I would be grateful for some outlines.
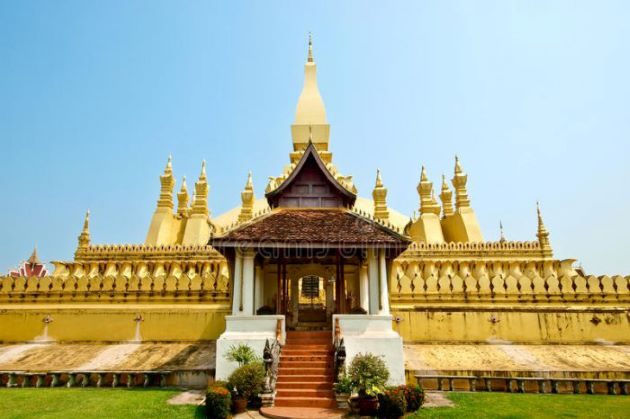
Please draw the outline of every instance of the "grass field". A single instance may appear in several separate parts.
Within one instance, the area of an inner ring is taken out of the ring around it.
[[[582,395],[523,394],[479,392],[475,393],[449,393],[447,397],[455,403],[455,407],[423,409],[409,418],[417,419],[422,418],[506,418],[514,419],[521,418],[630,418],[630,396]]]
[[[139,389],[57,389],[0,389],[0,419],[35,418],[53,419],[132,418],[203,418],[203,409],[193,406],[172,406],[165,402],[181,391],[175,390]],[[432,418],[602,418],[630,418],[630,396],[560,395],[517,394],[501,393],[480,393],[449,393],[448,397],[455,403],[455,407],[423,409],[407,419]]]
[[[176,390],[144,389],[99,389],[95,388],[77,389],[58,388],[26,389],[0,389],[0,418],[5,419],[39,418],[52,419],[62,419],[124,418],[128,419],[137,418],[204,418],[203,410],[195,406],[174,406],[166,403],[168,399],[182,391]]]

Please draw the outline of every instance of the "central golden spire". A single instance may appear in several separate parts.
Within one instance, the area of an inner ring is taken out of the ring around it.
[[[314,60],[312,38],[309,33],[307,61],[304,67],[304,84],[297,104],[294,122],[291,127],[293,146],[293,151],[296,152],[305,149],[309,142],[309,135],[312,135],[312,140],[317,150],[325,161],[330,161],[329,156],[326,156],[328,149],[330,126],[327,121],[326,112],[323,100],[320,94],[317,82],[317,68]],[[300,158],[296,155],[292,156],[292,161]]]

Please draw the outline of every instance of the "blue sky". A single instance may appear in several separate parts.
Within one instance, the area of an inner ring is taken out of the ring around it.
[[[35,242],[44,260],[72,259],[85,210],[90,207],[92,240],[99,243],[143,243],[159,192],[159,177],[169,153],[173,154],[175,176],[187,175],[191,187],[203,159],[207,159],[211,209],[216,215],[239,204],[248,169],[253,171],[257,196],[262,196],[267,176],[280,174],[291,148],[290,127],[302,82],[308,32],[312,30],[320,86],[331,125],[331,148],[340,171],[354,176],[361,195],[370,196],[377,166],[381,168],[390,206],[408,215],[419,205],[416,188],[422,163],[436,184],[442,173],[452,175],[454,154],[458,154],[469,177],[469,194],[487,240],[497,240],[499,219],[509,240],[531,240],[536,236],[535,201],[540,200],[556,257],[578,259],[589,273],[630,274],[627,239],[630,235],[630,165],[630,1],[417,1],[405,2],[359,1],[299,2],[115,1],[50,1],[5,1],[0,3],[0,140],[2,160],[0,182],[0,269],[2,273],[28,256]]]

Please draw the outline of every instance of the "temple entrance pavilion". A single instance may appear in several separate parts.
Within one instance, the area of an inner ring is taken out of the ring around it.
[[[269,211],[243,220],[241,224],[223,234],[212,237],[209,243],[227,259],[232,283],[232,314],[226,317],[226,329],[217,342],[217,378],[224,379],[235,366],[227,364],[222,356],[232,344],[245,343],[261,353],[266,340],[279,338],[283,344],[286,329],[331,329],[336,317],[341,325],[345,321],[358,337],[366,334],[379,346],[386,346],[385,342],[392,339],[400,342],[396,358],[402,375],[402,342],[399,335],[392,331],[389,304],[389,265],[409,245],[409,239],[394,229],[353,209],[357,192],[346,182],[331,172],[312,141],[304,149],[296,151],[298,159],[289,173],[269,184],[266,195]]]
[[[332,314],[389,314],[388,268],[390,263],[407,244],[402,238],[390,235],[375,225],[345,210],[310,209],[306,210],[281,210],[250,226],[246,226],[240,233],[249,237],[244,240],[227,241],[235,237],[215,240],[212,244],[227,257],[234,283],[232,307],[232,316],[249,316],[275,313],[286,317],[286,327],[293,328],[318,325],[330,329]],[[324,234],[326,228],[334,227],[334,234],[329,241],[322,241],[320,237],[310,238],[306,235],[300,240],[281,241],[269,231],[274,224],[283,224],[295,232],[311,228],[318,231],[318,235]],[[355,242],[357,230],[375,230],[362,238],[362,242]],[[262,237],[257,237],[253,230],[268,232]]]

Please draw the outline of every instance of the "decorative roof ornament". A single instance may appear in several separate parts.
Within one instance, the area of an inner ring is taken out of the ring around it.
[[[32,253],[30,257],[28,258],[27,263],[33,265],[39,264],[41,263],[38,256],[37,247],[38,246],[34,245],[34,248]]]
[[[549,233],[544,224],[538,200],[536,204],[537,210],[537,217],[538,221],[537,236],[538,240],[543,251],[544,256],[552,257],[552,250],[549,237]]]
[[[386,221],[389,220],[389,211],[387,207],[386,199],[388,190],[384,187],[381,176],[380,169],[377,169],[377,172],[375,186],[372,194],[374,201],[374,217],[378,219]]]
[[[201,214],[209,217],[208,201],[207,203],[208,197],[209,187],[207,182],[206,171],[206,161],[203,159],[202,164],[201,172],[198,180],[195,184],[195,192],[193,200],[192,209],[192,214]]]
[[[427,169],[422,165],[421,173],[421,177],[417,189],[420,199],[420,214],[426,214],[431,213],[439,215],[441,210],[440,207],[435,199],[433,189],[433,184],[429,179],[426,170]]]
[[[506,240],[504,233],[504,229],[502,223],[502,221],[499,222],[500,232],[500,237],[499,241],[502,243],[507,241]]]
[[[189,195],[186,182],[186,178],[184,175],[182,179],[182,184],[180,190],[177,195],[178,199],[178,207],[177,211],[179,215],[186,216],[189,212]]]
[[[84,220],[83,227],[82,231],[79,236],[78,239],[79,248],[83,249],[89,247],[90,243],[89,220],[90,215],[90,211],[89,208],[86,212]]]
[[[173,209],[174,205],[173,198],[173,193],[175,182],[173,175],[172,164],[172,157],[169,153],[168,159],[163,175],[160,176],[160,181],[161,185],[160,196],[157,204],[158,208],[166,208]]]
[[[442,175],[442,183],[440,197],[442,204],[443,218],[449,217],[454,214],[452,199],[453,194],[447,183],[445,175]]]
[[[253,218],[254,196],[254,191],[252,177],[252,173],[253,172],[249,171],[247,181],[244,189],[241,193],[242,204],[240,213],[238,218],[238,222],[244,222],[249,220]]]
[[[455,165],[454,176],[452,180],[452,183],[455,189],[456,205],[457,209],[466,207],[470,207],[470,199],[469,199],[466,187],[467,181],[467,174],[463,170],[460,163],[458,156],[456,154],[455,159]]]

